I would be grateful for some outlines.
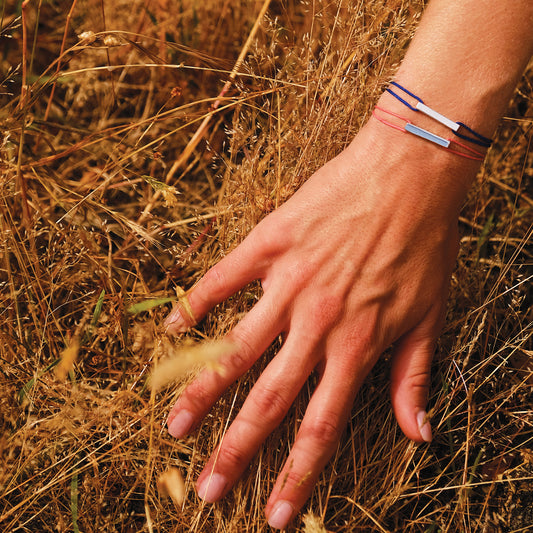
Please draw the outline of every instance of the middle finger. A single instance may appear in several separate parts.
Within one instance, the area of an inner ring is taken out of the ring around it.
[[[209,502],[217,501],[228,491],[242,474],[264,440],[282,421],[299,392],[316,365],[318,351],[315,336],[293,335],[289,334],[283,347],[263,372],[249,394],[241,410],[224,436],[218,448],[212,455],[198,479],[197,487],[199,496]]]

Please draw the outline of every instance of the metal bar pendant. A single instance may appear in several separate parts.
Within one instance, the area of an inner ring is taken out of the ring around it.
[[[408,132],[418,136],[436,144],[443,147],[448,148],[450,144],[449,140],[434,134],[426,130],[414,125],[408,122],[405,126],[405,130]]]
[[[459,129],[460,125],[452,120],[437,112],[421,102],[417,102],[415,108],[438,122],[456,132]]]

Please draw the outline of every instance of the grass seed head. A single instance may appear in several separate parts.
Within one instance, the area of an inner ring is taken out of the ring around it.
[[[220,362],[224,357],[229,355],[238,348],[235,343],[230,342],[226,340],[210,341],[205,341],[195,345],[186,345],[175,347],[169,340],[162,340],[160,346],[163,352],[166,356],[163,360],[158,361],[152,373],[150,381],[153,390],[158,391],[165,386],[184,377],[190,372],[201,367],[205,367],[215,372],[222,373],[224,368]]]
[[[173,500],[177,507],[181,507],[185,501],[186,491],[185,482],[179,469],[175,467],[169,467],[164,473],[160,475],[157,481],[157,486],[158,490],[162,496],[169,497]]]
[[[68,374],[73,368],[79,353],[80,347],[80,341],[77,335],[70,342],[69,346],[63,350],[60,356],[60,360],[58,364],[55,368],[55,373],[59,380],[65,380]]]

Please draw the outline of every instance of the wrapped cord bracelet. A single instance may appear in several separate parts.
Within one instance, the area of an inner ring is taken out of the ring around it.
[[[410,120],[398,114],[378,106],[376,106],[372,114],[380,122],[392,128],[405,133],[410,133],[435,144],[445,149],[451,153],[471,160],[482,161],[484,158],[484,154],[458,141],[441,137],[422,128],[413,124]],[[392,116],[401,120],[405,124],[399,125],[394,123],[378,115],[376,111]],[[452,144],[458,145],[467,152],[463,152],[450,148]]]
[[[448,118],[434,110],[425,104],[422,99],[395,81],[391,81],[390,84],[399,89],[416,100],[416,104],[413,105],[389,87],[385,90],[407,107],[413,111],[417,112],[419,111],[452,130],[454,135],[462,139],[487,148],[491,146],[492,140],[478,133],[468,126],[461,122],[456,122]],[[457,131],[462,128],[469,132],[473,137],[462,134]]]

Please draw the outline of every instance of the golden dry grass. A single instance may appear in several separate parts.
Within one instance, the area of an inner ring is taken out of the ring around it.
[[[305,179],[346,145],[364,121],[402,56],[415,27],[424,2],[384,1],[272,1],[251,42],[246,42],[265,2],[172,0],[28,1],[21,21],[21,1],[7,0],[1,6],[0,183],[0,428],[0,526],[3,531],[116,531],[199,532],[268,531],[262,508],[294,437],[314,382],[310,381],[282,426],[270,438],[232,494],[217,505],[203,505],[194,494],[193,482],[261,369],[255,368],[222,398],[196,434],[180,442],[167,436],[164,419],[183,384],[151,393],[148,378],[166,342],[160,326],[170,304],[135,314],[126,311],[133,304],[151,298],[176,297],[176,287],[189,288],[209,266],[239,243],[256,222],[289,197]],[[383,356],[360,393],[346,434],[302,514],[291,528],[301,531],[369,531],[458,532],[527,531],[533,524],[532,336],[531,283],[533,213],[531,140],[533,109],[530,69],[523,79],[461,216],[462,245],[452,285],[448,319],[434,367],[431,407],[435,438],[431,446],[415,446],[404,438],[393,419],[387,397],[389,360]],[[260,286],[252,285],[219,307],[180,343],[221,337],[260,296]],[[186,499],[180,508],[157,491],[157,478],[173,466],[185,475]],[[190,144],[203,121],[205,125],[198,144]]]

